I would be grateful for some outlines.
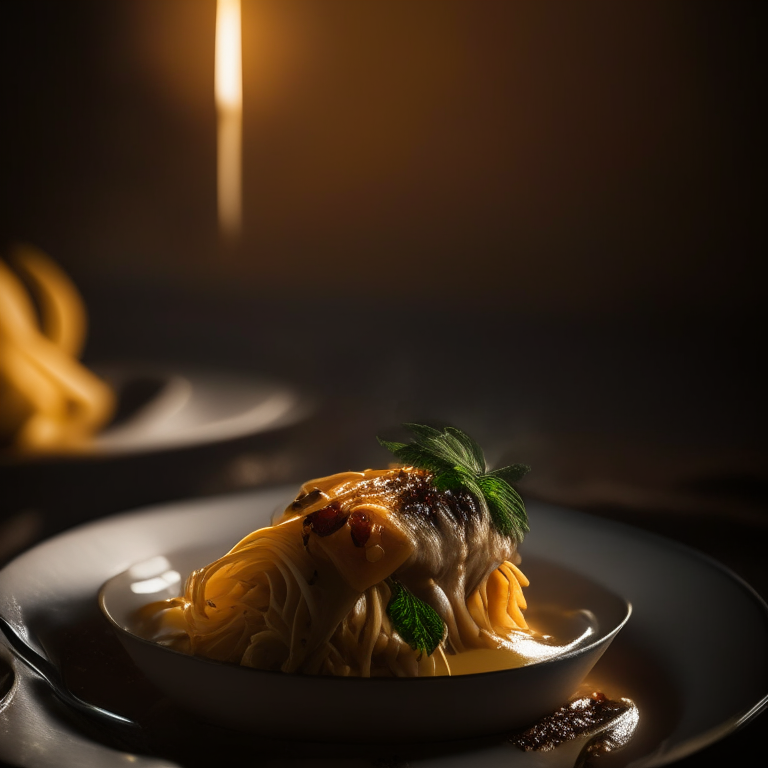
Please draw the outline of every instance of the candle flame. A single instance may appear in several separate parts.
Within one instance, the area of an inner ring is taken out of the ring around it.
[[[221,233],[230,238],[235,238],[240,234],[242,211],[241,193],[242,179],[242,66],[241,43],[241,0],[217,0],[215,59],[215,97],[218,115],[218,214]]]

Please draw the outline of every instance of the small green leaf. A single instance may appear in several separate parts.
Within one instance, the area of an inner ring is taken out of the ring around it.
[[[434,472],[433,479],[433,484],[437,490],[442,491],[448,490],[455,491],[468,490],[472,492],[479,492],[479,488],[472,486],[476,476],[459,466],[455,466],[442,470],[438,470]]]
[[[486,461],[482,450],[478,444],[471,438],[460,430],[453,427],[447,427],[445,431],[454,440],[458,447],[464,458],[463,465],[471,469],[476,473],[484,473],[487,469]]]
[[[391,591],[391,597],[386,609],[395,629],[398,633],[412,649],[431,655],[444,639],[447,629],[443,621],[434,609],[416,596],[394,579],[386,579]]]
[[[519,464],[488,471],[484,455],[478,444],[462,431],[454,427],[447,427],[442,431],[429,426],[416,424],[404,424],[415,436],[415,440],[408,444],[385,441],[379,438],[380,444],[389,450],[403,463],[432,473],[434,486],[438,490],[465,490],[473,494],[481,505],[486,507],[494,525],[502,534],[515,538],[519,544],[529,529],[523,501],[511,484],[521,479],[530,469],[527,465]]]
[[[521,541],[524,535],[529,529],[523,501],[517,492],[501,477],[489,475],[484,475],[477,478],[477,482],[488,505],[489,511],[496,526],[502,533],[512,536]]]
[[[450,469],[450,465],[443,461],[427,450],[413,443],[408,444],[398,443],[389,443],[379,439],[380,444],[389,450],[404,464],[413,466],[433,472],[442,472]]]
[[[416,437],[415,443],[449,465],[459,465],[478,473],[485,472],[485,460],[481,449],[475,442],[464,433],[454,427],[448,427],[442,432],[426,425],[410,424],[403,425],[412,432]]]

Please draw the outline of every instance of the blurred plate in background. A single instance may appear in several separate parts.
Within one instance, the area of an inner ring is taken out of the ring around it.
[[[145,364],[123,364],[97,369],[115,388],[119,407],[111,425],[87,445],[76,451],[33,455],[8,452],[0,456],[0,563],[33,542],[87,520],[147,504],[291,480],[297,474],[291,448],[297,432],[317,410],[309,396],[293,387],[271,379],[202,369],[178,370]]]

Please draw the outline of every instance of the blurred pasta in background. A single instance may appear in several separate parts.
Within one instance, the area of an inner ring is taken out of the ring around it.
[[[14,248],[9,259],[16,272],[0,258],[0,446],[23,451],[44,451],[74,449],[85,443],[111,419],[115,405],[115,397],[110,387],[80,363],[87,330],[86,309],[77,288],[62,270],[40,250],[27,244]]]

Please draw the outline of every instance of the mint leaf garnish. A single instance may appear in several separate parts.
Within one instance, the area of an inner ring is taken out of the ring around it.
[[[417,597],[401,584],[390,577],[387,581],[391,591],[391,597],[386,609],[394,627],[398,633],[412,649],[431,655],[444,639],[447,629],[443,621],[433,608]]]
[[[529,530],[524,503],[515,489],[502,477],[486,474],[477,477],[477,483],[485,500],[488,505],[492,520],[501,533],[521,541],[525,533]]]
[[[380,444],[395,455],[402,463],[422,469],[432,473],[435,487],[439,490],[465,490],[471,493],[482,503],[486,505],[494,525],[502,534],[512,537],[520,544],[529,527],[523,500],[511,484],[521,479],[531,469],[526,465],[518,464],[489,471],[483,452],[477,443],[456,427],[447,427],[442,431],[425,425],[403,424],[416,438],[410,443],[389,442],[378,438]]]

